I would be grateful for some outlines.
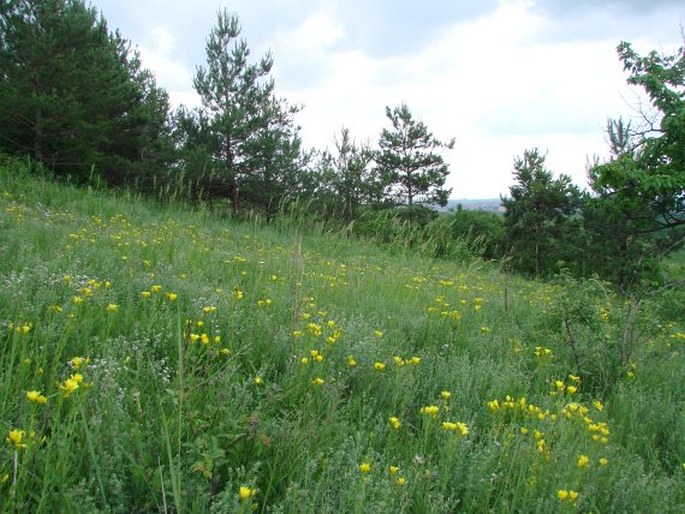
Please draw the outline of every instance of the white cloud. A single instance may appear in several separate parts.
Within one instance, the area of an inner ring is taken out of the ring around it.
[[[457,138],[455,150],[444,154],[452,169],[449,184],[459,197],[490,197],[508,193],[511,182],[513,158],[528,148],[536,147],[548,152],[547,166],[555,172],[570,174],[578,185],[585,186],[585,166],[588,156],[606,154],[604,127],[607,119],[627,112],[626,97],[630,98],[622,69],[615,52],[616,40],[601,40],[570,43],[556,42],[536,43],[537,33],[548,30],[549,21],[532,11],[530,2],[501,2],[497,11],[473,21],[454,25],[444,31],[438,40],[417,55],[388,59],[374,59],[362,52],[336,52],[334,47],[326,53],[327,67],[319,69],[323,76],[315,87],[300,91],[289,89],[284,95],[306,105],[300,116],[305,143],[317,147],[331,146],[334,132],[347,125],[358,139],[369,139],[375,144],[382,128],[387,125],[383,107],[406,102],[416,117],[423,120],[438,138]]]
[[[199,99],[192,88],[192,79],[193,73],[176,57],[177,41],[167,26],[160,25],[151,29],[147,42],[139,48],[143,66],[154,71],[158,84],[162,86],[168,91],[171,104],[175,106],[182,104],[189,106],[199,104]]]
[[[345,36],[345,31],[341,24],[337,22],[329,15],[322,11],[317,11],[305,19],[304,22],[293,31],[281,38],[283,44],[291,45],[301,50],[306,54],[316,54],[329,47],[340,40]]]
[[[359,21],[354,3],[292,0],[287,9],[260,3],[242,7],[251,25],[245,27],[255,60],[270,47],[274,53],[277,94],[305,107],[298,117],[305,145],[321,148],[332,145],[334,133],[346,125],[357,139],[376,143],[382,128],[388,124],[383,109],[404,102],[441,139],[457,138],[456,149],[445,154],[453,172],[449,182],[458,197],[490,197],[509,192],[513,157],[534,146],[548,152],[547,164],[553,171],[571,174],[579,185],[584,183],[586,156],[607,153],[603,129],[607,118],[628,114],[635,97],[625,83],[625,74],[614,50],[621,39],[630,40],[641,53],[675,42],[660,40],[655,27],[673,22],[672,38],[678,38],[677,20],[673,18],[673,8],[635,15],[633,11],[616,11],[587,2],[567,17],[552,9],[543,9],[546,0],[502,0],[488,14],[474,17],[488,7],[444,20],[416,20],[425,36],[411,44],[411,31],[405,33],[408,42],[397,51],[379,51],[378,44],[366,47],[358,25],[362,23],[364,35],[391,36],[412,23],[400,19],[397,26],[382,18],[379,5],[368,7],[369,17]],[[179,29],[179,19],[172,25],[167,17],[159,20],[155,28],[146,30],[141,52],[144,64],[156,72],[159,84],[168,89],[173,103],[198,104],[192,85],[193,64],[181,61],[191,30]],[[194,45],[208,34],[192,34]],[[418,11],[406,8],[393,13]],[[433,32],[427,32],[431,23],[436,23]]]

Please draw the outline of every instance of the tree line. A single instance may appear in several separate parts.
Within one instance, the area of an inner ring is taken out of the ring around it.
[[[685,56],[681,47],[674,55],[638,55],[627,42],[618,46],[618,55],[628,74],[628,82],[645,90],[653,108],[639,128],[619,119],[608,121],[609,158],[588,165],[590,191],[580,191],[565,174],[557,178],[545,166],[545,154],[530,148],[514,161],[514,178],[503,216],[463,211],[441,216],[429,207],[446,205],[451,190],[445,187],[449,169],[442,154],[454,148],[454,140],[441,141],[404,104],[384,108],[389,126],[381,131],[377,147],[358,142],[344,126],[335,137],[332,151],[303,148],[295,118],[302,107],[278,96],[271,73],[274,58],[268,53],[253,60],[237,16],[222,9],[206,41],[206,63],[198,67],[192,81],[202,105],[171,110],[166,91],[157,85],[153,74],[143,68],[138,54],[117,30],[112,31],[98,11],[81,0],[7,0],[0,9],[0,151],[12,155],[27,155],[59,177],[85,184],[103,180],[108,186],[133,188],[164,200],[176,195],[239,215],[250,210],[262,213],[269,221],[294,205],[305,206],[308,215],[388,236],[392,230],[411,231],[410,244],[424,244],[431,238],[436,257],[454,253],[453,239],[468,241],[482,256],[504,261],[513,269],[536,276],[548,276],[563,268],[582,276],[598,275],[626,288],[656,276],[659,258],[682,245],[685,195]]]

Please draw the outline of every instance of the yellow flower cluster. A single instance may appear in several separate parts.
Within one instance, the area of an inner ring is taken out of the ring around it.
[[[406,478],[398,475],[401,469],[397,466],[392,465],[388,467],[388,471],[391,476],[396,477],[395,480],[395,484],[399,486],[404,486],[406,483]]]
[[[573,490],[561,489],[557,491],[557,496],[562,502],[566,502],[571,504],[575,503],[579,496],[579,493]]]
[[[32,324],[28,322],[16,323],[10,322],[6,324],[10,331],[14,331],[17,334],[24,335],[28,335],[32,328]]]
[[[70,395],[78,389],[83,381],[84,377],[79,373],[74,373],[58,386],[61,392],[65,397]]]
[[[90,364],[90,360],[91,359],[78,356],[69,360],[69,364],[74,370],[78,370],[84,365]]]
[[[26,449],[28,445],[34,442],[38,442],[40,443],[45,441],[45,436],[37,440],[35,431],[31,431],[27,434],[25,430],[14,429],[8,431],[8,435],[6,438],[6,442],[13,447],[15,451]]]
[[[492,400],[487,403],[488,407],[491,412],[495,412],[501,410],[516,412],[523,414],[526,417],[533,418],[542,421],[549,418],[552,421],[556,420],[557,416],[546,409],[544,410],[537,406],[531,403],[528,403],[526,398],[522,397],[518,399],[507,395],[501,403],[498,399]]]
[[[558,380],[558,379],[553,382],[553,389],[550,393],[551,397],[565,392],[569,394],[567,395],[572,395],[576,393],[582,379],[578,376],[571,374],[569,377],[569,384],[567,384],[562,380]]]
[[[41,405],[47,403],[47,398],[43,395],[42,395],[40,391],[35,390],[31,390],[26,392],[26,397],[29,402],[34,403]]]
[[[590,460],[588,456],[586,455],[580,455],[578,458],[577,462],[577,466],[580,468],[586,468],[590,465]]]
[[[595,422],[589,415],[589,409],[581,404],[574,402],[572,402],[562,408],[561,412],[566,419],[577,419],[583,422],[587,430],[591,435],[591,439],[602,444],[607,444],[609,440],[610,431],[606,422]],[[601,402],[596,401],[597,405],[601,405]],[[596,410],[601,410],[596,405],[595,406]]]
[[[535,357],[539,359],[545,359],[549,358],[553,356],[553,351],[549,348],[542,347],[540,346],[536,346],[534,352]]]
[[[420,408],[420,413],[424,415],[433,417],[437,417],[440,411],[440,407],[436,405],[428,405],[430,406],[425,406]]]
[[[468,426],[461,422],[452,422],[446,421],[442,423],[443,429],[453,432],[457,432],[463,437],[467,436],[469,432]]]

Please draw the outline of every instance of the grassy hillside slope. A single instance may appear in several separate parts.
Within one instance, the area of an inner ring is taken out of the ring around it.
[[[669,319],[679,310],[648,299],[638,304],[615,297],[600,283],[563,279],[552,285],[506,277],[489,265],[429,261],[408,255],[388,256],[376,247],[330,235],[302,234],[293,229],[240,224],[180,206],[163,207],[124,195],[80,190],[31,176],[20,162],[0,162],[0,422],[4,443],[0,452],[0,509],[5,512],[496,512],[685,512],[685,328],[682,319]]]

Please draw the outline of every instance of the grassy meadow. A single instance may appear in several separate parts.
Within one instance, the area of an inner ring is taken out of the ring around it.
[[[0,512],[212,512],[324,513],[329,512],[598,512],[685,512],[685,324],[682,293],[673,290],[639,300],[618,297],[603,283],[562,277],[549,284],[504,275],[496,265],[473,260],[460,263],[430,260],[397,249],[389,254],[377,246],[279,220],[266,228],[260,220],[239,223],[217,214],[177,204],[163,206],[125,194],[79,189],[30,175],[23,163],[0,161],[0,471]]]

